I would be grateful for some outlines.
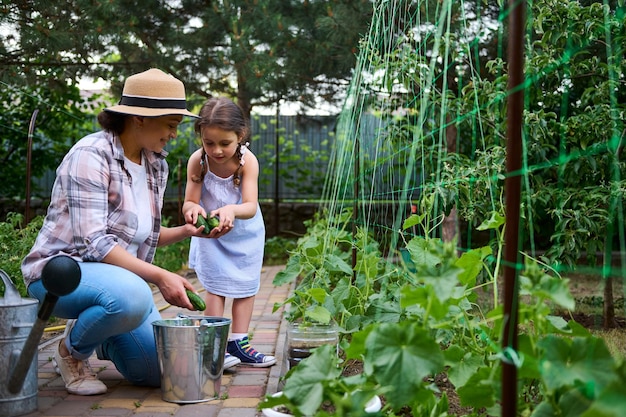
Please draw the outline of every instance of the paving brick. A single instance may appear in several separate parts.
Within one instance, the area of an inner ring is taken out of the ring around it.
[[[199,404],[187,404],[179,408],[175,415],[177,417],[216,417],[221,409],[221,406],[218,404],[210,404],[203,403]]]
[[[230,387],[243,385],[248,386],[256,385],[259,386],[263,386],[266,384],[268,376],[267,373],[248,373],[246,374],[239,375],[234,378],[233,382]]]
[[[242,385],[240,386],[231,386],[229,390],[229,398],[235,399],[236,398],[246,398],[251,397],[260,398],[264,396],[265,392],[265,385]]]
[[[248,408],[224,408],[218,413],[217,417],[257,417],[257,410]]]
[[[264,353],[277,355],[278,363],[271,368],[258,368],[239,366],[223,373],[219,398],[213,400],[186,404],[171,403],[163,400],[160,388],[151,388],[134,386],[126,382],[110,361],[98,360],[94,355],[89,361],[109,390],[105,395],[87,397],[68,394],[62,380],[55,372],[51,362],[58,340],[49,340],[40,346],[37,362],[38,370],[38,410],[23,417],[166,417],[261,417],[262,413],[257,407],[267,393],[276,392],[279,385],[279,379],[285,372],[282,350],[284,349],[286,324],[282,321],[283,308],[272,313],[274,303],[281,303],[293,290],[293,286],[275,287],[271,284],[274,276],[283,266],[263,267],[261,282],[261,288],[256,299],[250,331],[254,348]],[[174,318],[180,313],[189,315],[190,311],[166,305],[159,292],[155,291],[154,296],[163,318]],[[233,300],[227,299],[224,316],[230,318]],[[187,278],[200,292],[204,291],[194,275]]]
[[[90,412],[90,416],[107,417],[123,417],[130,416],[134,415],[134,410],[132,410],[121,408],[104,408],[102,409],[95,409]]]

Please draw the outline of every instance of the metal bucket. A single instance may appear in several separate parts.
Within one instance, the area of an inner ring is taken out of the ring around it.
[[[223,317],[197,316],[187,316],[179,315],[176,319],[159,320],[152,323],[155,335],[161,375],[161,385],[162,399],[169,402],[180,403],[193,403],[207,401],[217,398],[220,392],[224,361],[231,320]]]
[[[18,360],[25,342],[37,318],[38,300],[30,298],[22,298],[10,279],[4,271],[0,270],[0,275],[4,281],[5,291],[4,297],[0,299],[0,363],[9,365],[4,372],[0,372],[0,416],[11,417],[30,413],[37,409],[37,394],[38,390],[37,371],[37,356],[34,357],[30,367],[26,373],[23,385],[20,391],[14,394],[9,392],[7,387],[10,374]]]

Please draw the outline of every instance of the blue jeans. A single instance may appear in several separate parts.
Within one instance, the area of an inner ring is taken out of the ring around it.
[[[130,382],[137,385],[158,387],[160,383],[160,372],[152,322],[162,319],[154,303],[152,291],[148,283],[135,274],[127,270],[110,264],[95,262],[79,262],[81,273],[81,280],[77,289],[68,295],[59,297],[52,313],[56,318],[77,319],[65,343],[75,359],[88,359],[96,349],[99,359],[111,360],[122,375]],[[43,302],[46,291],[40,279],[28,287],[29,295]]]

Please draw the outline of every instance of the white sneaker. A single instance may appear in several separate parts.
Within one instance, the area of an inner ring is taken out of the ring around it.
[[[80,360],[73,358],[70,354],[66,357],[61,357],[58,345],[53,360],[53,364],[57,373],[61,375],[67,390],[70,394],[81,395],[96,395],[106,393],[108,387],[97,378],[90,366],[88,360]],[[62,339],[59,344],[64,343],[64,339]]]
[[[69,319],[66,321],[66,325],[63,334],[63,338],[67,338],[69,335],[74,326],[77,319]]]
[[[240,359],[228,353],[225,354],[224,365],[224,369],[228,369],[233,367],[241,363]]]

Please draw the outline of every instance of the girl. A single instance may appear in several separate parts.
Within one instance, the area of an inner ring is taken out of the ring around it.
[[[247,147],[246,141],[249,136],[249,125],[240,108],[228,98],[213,98],[203,105],[194,129],[201,139],[202,147],[191,155],[188,164],[187,182],[183,212],[187,223],[196,224],[199,215],[219,218],[219,225],[210,232],[211,239],[192,238],[190,250],[189,265],[194,268],[199,280],[206,289],[206,316],[223,316],[226,297],[233,298],[232,311],[232,333],[227,346],[227,353],[224,364],[225,369],[239,364],[257,367],[267,367],[275,364],[276,358],[258,352],[250,346],[248,332],[254,305],[254,299],[259,289],[265,239],[265,226],[258,202],[258,184],[259,166],[257,158]]]

